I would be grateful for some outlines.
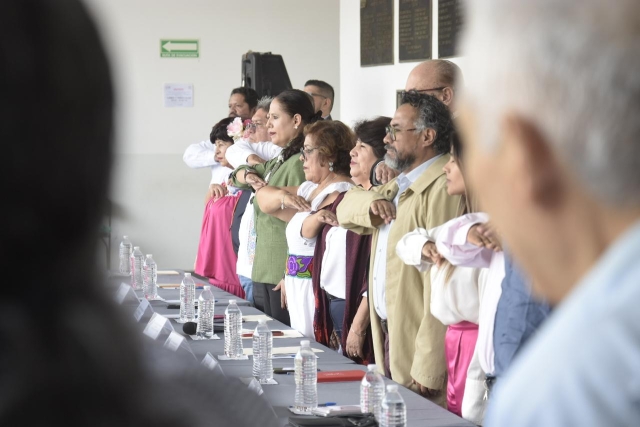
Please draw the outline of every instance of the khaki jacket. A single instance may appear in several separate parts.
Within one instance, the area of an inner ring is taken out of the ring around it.
[[[446,154],[435,161],[399,198],[396,219],[390,230],[388,240],[386,279],[386,303],[390,343],[390,368],[394,381],[412,389],[412,378],[429,389],[446,390],[446,365],[444,347],[446,327],[430,313],[431,288],[429,271],[419,272],[415,267],[404,264],[396,254],[396,245],[403,235],[418,228],[431,229],[457,216],[461,198],[449,196],[446,190],[446,180],[442,168],[450,158]],[[374,304],[373,279],[372,275],[375,258],[379,224],[373,224],[369,210],[372,202],[382,199],[393,201],[398,191],[396,180],[368,191],[356,187],[348,192],[336,212],[341,226],[359,234],[373,234],[368,293],[370,303],[371,323],[376,363],[381,371],[384,364],[384,336]],[[436,403],[442,404],[446,403],[446,393],[442,392],[433,399]]]

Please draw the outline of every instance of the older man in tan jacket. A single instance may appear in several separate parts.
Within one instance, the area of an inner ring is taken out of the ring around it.
[[[430,276],[402,263],[395,253],[396,244],[404,234],[418,227],[430,229],[443,223],[456,216],[460,200],[447,194],[443,167],[449,159],[450,139],[453,128],[451,117],[445,105],[433,96],[408,91],[394,116],[385,139],[387,146],[386,164],[402,172],[397,178],[384,185],[368,191],[356,188],[348,192],[336,211],[341,226],[360,234],[373,234],[371,265],[369,281],[369,295],[372,330],[376,363],[397,382],[444,406],[446,401],[446,366],[444,350],[445,327],[430,313]]]

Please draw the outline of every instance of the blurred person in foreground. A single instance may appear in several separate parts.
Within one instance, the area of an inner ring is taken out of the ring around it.
[[[461,101],[460,116],[469,155],[468,174],[482,205],[491,215],[517,261],[531,277],[534,289],[552,304],[555,309],[498,383],[485,420],[487,426],[637,426],[640,418],[640,262],[640,89],[640,4],[634,0],[620,0],[614,4],[601,0],[570,1],[566,0],[491,0],[468,3],[467,26],[463,36],[463,52],[473,73],[467,77],[468,89]],[[505,17],[499,26],[494,25],[496,15]]]
[[[96,264],[95,251],[102,209],[106,202],[113,146],[113,97],[108,63],[96,30],[80,1],[38,0],[5,0],[0,18],[0,80],[4,86],[0,93],[1,141],[22,141],[7,152],[0,182],[5,207],[0,214],[0,249],[2,268],[20,276],[19,283],[4,289],[0,307],[0,425],[132,426],[207,426],[212,424],[237,426],[278,425],[269,405],[235,380],[219,377],[196,366],[174,362],[175,354],[167,354],[155,347],[154,358],[167,358],[163,373],[143,362],[142,337],[134,335],[131,316],[124,317],[101,281]],[[47,191],[42,192],[42,180],[32,171],[47,169]],[[43,129],[56,129],[44,139]],[[34,266],[47,277],[32,272]]]

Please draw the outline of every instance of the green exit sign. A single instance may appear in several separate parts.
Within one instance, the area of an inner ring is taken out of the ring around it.
[[[160,39],[160,54],[162,58],[199,58],[199,40],[184,40],[164,39]]]

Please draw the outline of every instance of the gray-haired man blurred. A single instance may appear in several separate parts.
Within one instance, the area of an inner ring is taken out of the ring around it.
[[[468,148],[467,176],[484,208],[491,214],[517,260],[532,278],[535,290],[557,307],[497,385],[485,426],[637,426],[640,419],[640,264],[640,72],[640,3],[636,0],[620,0],[613,3],[603,0],[488,0],[468,3],[467,28],[463,37],[463,52],[473,73],[467,76],[467,91],[460,105],[462,128]],[[495,16],[502,16],[500,25],[495,25]]]

